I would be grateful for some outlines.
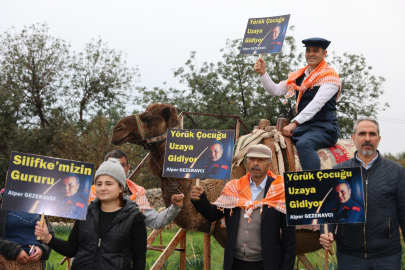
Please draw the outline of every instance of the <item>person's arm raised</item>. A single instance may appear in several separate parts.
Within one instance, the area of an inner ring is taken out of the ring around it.
[[[288,89],[285,82],[282,82],[278,84],[275,84],[270,77],[266,71],[265,66],[265,61],[261,58],[259,58],[254,66],[255,71],[259,73],[261,81],[263,86],[267,92],[274,96],[278,96],[286,94],[288,91]]]
[[[200,186],[194,186],[191,191],[191,201],[193,204],[196,210],[206,219],[211,222],[213,222],[219,220],[224,217],[224,213],[220,210],[218,209],[216,205],[211,204],[211,203],[208,199],[202,187]]]
[[[181,210],[182,206],[183,206],[184,194],[175,194],[172,196],[172,200],[173,204],[163,211],[159,213],[154,209],[153,208],[149,209],[144,209],[144,214],[146,218],[145,221],[146,226],[152,229],[156,229],[157,230],[171,223],[175,218]]]

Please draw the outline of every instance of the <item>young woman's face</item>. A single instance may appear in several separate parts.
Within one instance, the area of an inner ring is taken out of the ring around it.
[[[123,189],[118,183],[115,179],[110,176],[106,175],[102,175],[97,178],[96,185],[96,195],[98,199],[102,202],[114,201],[118,199],[120,193],[123,192]]]

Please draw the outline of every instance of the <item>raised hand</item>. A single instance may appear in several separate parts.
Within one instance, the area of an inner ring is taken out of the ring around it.
[[[172,195],[172,202],[174,206],[181,206],[179,207],[183,206],[184,194],[176,194]]]
[[[254,70],[260,74],[260,76],[263,76],[266,72],[265,66],[265,62],[262,58],[258,58],[254,66]]]

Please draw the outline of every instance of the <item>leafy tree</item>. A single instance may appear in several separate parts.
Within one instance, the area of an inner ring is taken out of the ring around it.
[[[38,124],[34,121],[38,118],[39,124],[43,127],[49,125],[49,121],[50,109],[57,107],[58,97],[62,96],[67,76],[67,66],[69,59],[68,49],[69,45],[61,39],[48,35],[48,28],[46,24],[37,24],[30,27],[25,27],[22,32],[18,34],[11,31],[5,32],[0,38],[0,92],[10,94],[10,99],[1,101],[13,107],[10,113],[20,121],[30,124]]]
[[[127,67],[124,53],[110,49],[101,40],[93,41],[86,45],[84,51],[71,55],[69,51],[70,45],[61,39],[52,37],[48,32],[49,28],[46,24],[37,24],[25,28],[18,34],[13,27],[0,36],[0,135],[2,139],[0,143],[0,188],[4,183],[11,151],[16,151],[91,162],[99,164],[105,155],[112,147],[109,143],[109,135],[116,122],[122,117],[135,80],[138,75],[138,69]],[[133,155],[143,156],[137,152]]]
[[[79,125],[74,126],[68,123],[62,123],[59,131],[54,138],[54,147],[51,155],[57,157],[72,160],[79,160],[85,162],[94,163],[96,169],[103,162],[106,154],[114,149],[119,148],[127,154],[130,166],[134,169],[148,153],[142,148],[132,144],[125,144],[119,147],[110,144],[110,138],[113,128],[117,121],[124,116],[117,113],[111,117],[107,117],[100,114],[95,116],[90,120],[88,125],[83,128]],[[139,173],[133,179],[136,183],[148,188],[156,187],[160,186],[160,182],[159,178],[153,176],[148,173],[146,166],[143,166]]]
[[[383,154],[383,157],[397,162],[402,166],[405,168],[405,152],[401,152],[395,155],[391,154],[392,153]]]
[[[382,107],[379,103],[378,99],[384,92],[382,85],[385,80],[382,76],[377,77],[371,74],[372,67],[367,64],[364,56],[345,53],[341,57],[333,52],[333,57],[331,63],[330,63],[339,74],[341,81],[342,88],[338,102],[337,107],[339,125],[343,136],[348,137],[352,134],[353,124],[357,119],[363,116],[370,116],[376,118],[379,110],[384,110],[390,105],[386,102]]]
[[[77,104],[79,116],[79,121],[83,121],[84,113],[93,110],[97,111],[101,108],[106,109],[110,107],[125,107],[127,99],[134,88],[133,79],[139,77],[138,69],[134,68],[128,68],[126,65],[126,60],[123,52],[108,48],[106,44],[101,39],[96,42],[93,40],[85,46],[85,50],[73,56],[70,66],[72,74],[70,80],[71,89],[70,94],[72,94],[74,100],[73,104]]]
[[[137,88],[141,95],[136,98],[137,103],[144,106],[157,102],[166,102],[174,105],[181,111],[203,112],[217,114],[237,115],[241,116],[246,125],[251,128],[259,123],[260,119],[269,119],[272,125],[276,125],[277,119],[283,117],[291,120],[296,115],[295,98],[285,100],[284,96],[274,97],[267,93],[262,86],[258,74],[252,69],[256,60],[256,56],[239,55],[241,40],[228,40],[225,49],[220,50],[224,53],[221,61],[215,64],[205,62],[199,67],[196,58],[196,52],[192,52],[184,67],[181,67],[174,71],[174,76],[179,78],[180,82],[187,86],[186,90],[154,88],[152,91],[145,88]],[[346,53],[342,56],[332,54],[332,60],[326,59],[340,75],[342,82],[342,89],[337,108],[340,126],[343,138],[348,138],[351,133],[353,122],[360,116],[375,116],[379,107],[378,97],[383,93],[382,85],[384,78],[374,76],[370,74],[371,67],[366,65],[365,57]],[[287,79],[289,73],[305,66],[303,52],[297,52],[296,40],[291,36],[287,36],[281,53],[264,55],[267,72],[276,83]],[[235,129],[235,121],[230,119],[187,116],[184,123],[186,128]],[[383,108],[389,106],[385,104]]]

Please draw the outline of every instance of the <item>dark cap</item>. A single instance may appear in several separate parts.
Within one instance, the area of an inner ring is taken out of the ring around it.
[[[310,38],[308,39],[302,40],[302,42],[305,46],[303,47],[320,47],[324,49],[326,49],[329,45],[332,42],[322,38]]]

